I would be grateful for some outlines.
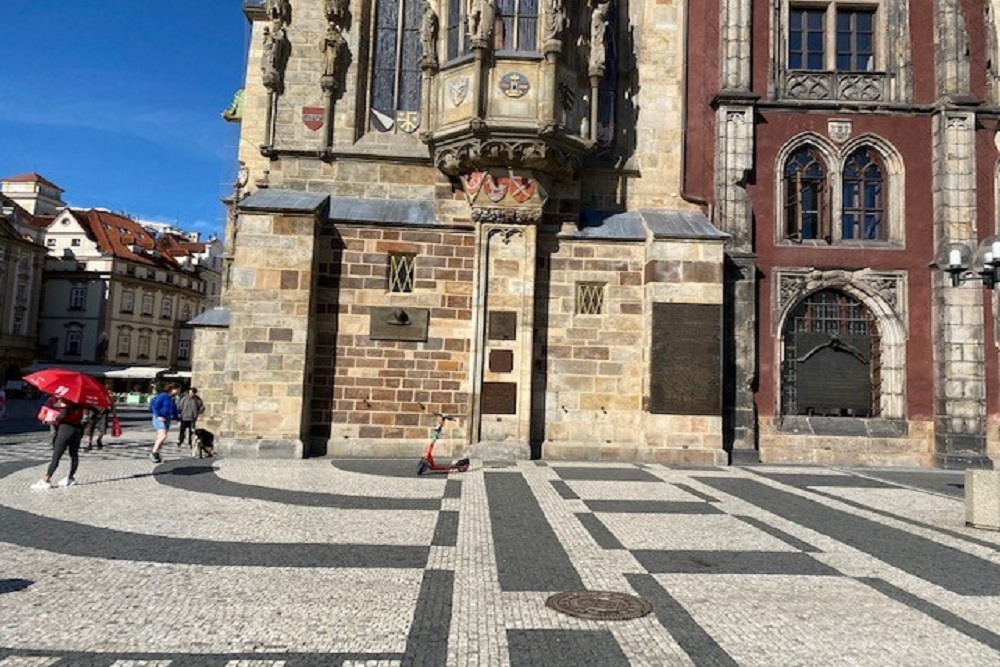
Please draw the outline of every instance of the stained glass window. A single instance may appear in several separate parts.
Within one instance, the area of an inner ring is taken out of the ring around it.
[[[410,134],[418,128],[421,96],[421,73],[419,63],[422,53],[420,41],[420,27],[423,2],[419,0],[378,0],[376,8],[376,29],[373,59],[371,97],[371,127],[382,132],[402,131]]]

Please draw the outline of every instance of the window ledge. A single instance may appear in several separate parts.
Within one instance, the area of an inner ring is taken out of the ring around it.
[[[832,417],[785,415],[778,418],[778,431],[784,434],[815,435],[853,437],[901,437],[908,435],[908,425],[906,421],[880,418]]]
[[[785,238],[779,241],[777,245],[780,247],[802,247],[826,249],[863,249],[870,250],[874,249],[891,250],[901,250],[905,247],[902,242],[890,240],[886,241],[882,240],[846,240],[836,241],[829,243],[821,239],[807,239],[799,241]]]

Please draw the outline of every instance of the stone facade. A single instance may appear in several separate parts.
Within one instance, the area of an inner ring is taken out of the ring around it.
[[[988,465],[996,422],[997,354],[983,345],[993,321],[981,287],[953,288],[927,268],[943,241],[970,241],[996,231],[996,148],[989,134],[997,44],[993,14],[971,0],[889,1],[798,6],[783,0],[531,3],[445,0],[395,3],[298,0],[289,4],[244,2],[251,30],[240,155],[247,177],[237,187],[228,234],[227,327],[206,329],[214,358],[194,361],[195,384],[223,380],[217,427],[224,450],[253,455],[416,456],[438,411],[456,415],[440,445],[445,455],[471,446],[483,457],[613,459],[704,464],[763,460],[949,466]],[[816,58],[789,46],[803,12],[814,12],[829,46]],[[837,52],[836,24],[845,11],[863,38],[851,53]]]

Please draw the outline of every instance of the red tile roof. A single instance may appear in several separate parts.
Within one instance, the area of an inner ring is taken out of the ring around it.
[[[50,181],[35,172],[26,173],[4,178],[0,178],[0,181],[5,182],[37,182],[52,187],[64,193],[64,190]]]
[[[29,213],[14,200],[0,193],[0,208],[12,208],[14,221],[18,225],[41,229],[39,226],[38,217],[33,216]],[[16,230],[3,216],[0,216],[0,220],[10,228],[4,235],[11,238],[24,238],[21,233]],[[14,233],[14,237],[9,236],[12,229]]]
[[[85,230],[101,251],[119,258],[171,270],[177,270],[181,267],[172,257],[165,253],[155,257],[148,253],[154,250],[159,250],[157,240],[136,221],[125,216],[97,209],[83,210],[70,209],[72,214]],[[132,248],[137,246],[140,252],[135,252]]]

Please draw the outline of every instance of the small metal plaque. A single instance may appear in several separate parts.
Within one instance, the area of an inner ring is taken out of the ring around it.
[[[517,414],[517,383],[485,382],[482,386],[482,393],[481,410],[482,414]]]
[[[508,373],[513,371],[513,360],[514,356],[512,350],[491,350],[489,354],[489,371],[497,373]]]
[[[370,318],[370,339],[377,340],[414,341],[425,342],[428,336],[429,309],[423,308],[395,307],[376,307],[371,309]]]
[[[721,415],[721,306],[713,304],[688,304],[654,303],[653,308],[651,378],[649,410],[655,414]]]
[[[510,311],[495,311],[489,313],[488,326],[488,339],[493,340],[516,340],[517,334],[517,313]]]

